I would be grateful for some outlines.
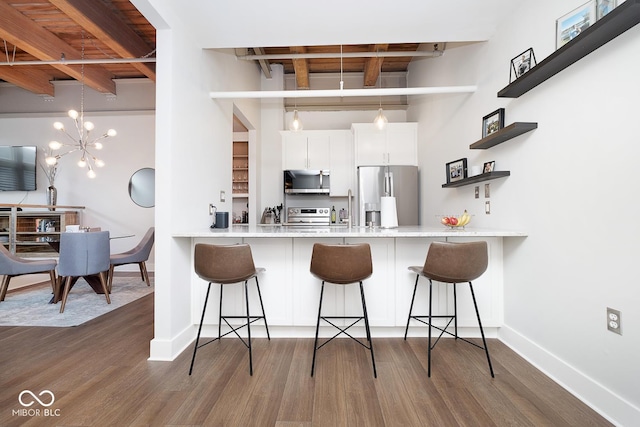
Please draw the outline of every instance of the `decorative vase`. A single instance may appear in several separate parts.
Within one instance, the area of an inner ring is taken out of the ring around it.
[[[52,185],[50,185],[47,189],[47,194],[46,192],[47,200],[47,205],[51,206],[48,209],[51,211],[55,211],[55,207],[51,207],[56,205],[57,199],[57,189]]]

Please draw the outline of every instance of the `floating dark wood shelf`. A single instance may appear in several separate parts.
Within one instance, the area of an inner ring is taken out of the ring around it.
[[[515,122],[501,129],[470,145],[470,149],[487,149],[523,134],[537,128],[538,124],[535,122]]]
[[[492,171],[494,172],[483,173],[479,175],[474,176],[450,183],[442,185],[442,188],[452,188],[459,187],[476,183],[499,178],[506,177],[510,175],[510,171]]]
[[[520,96],[571,65],[639,23],[640,19],[640,0],[626,0],[583,32],[550,55],[523,75],[498,92],[498,97],[515,98]]]

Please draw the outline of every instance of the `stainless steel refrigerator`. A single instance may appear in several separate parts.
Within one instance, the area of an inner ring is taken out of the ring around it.
[[[380,225],[381,215],[381,197],[386,196],[395,197],[399,226],[406,225],[419,225],[419,188],[418,167],[414,166],[359,166],[358,171],[358,210],[359,225],[364,226],[369,224]]]

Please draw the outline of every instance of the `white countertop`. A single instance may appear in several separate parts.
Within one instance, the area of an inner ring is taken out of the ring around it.
[[[322,237],[357,238],[368,237],[372,238],[399,237],[522,237],[527,236],[526,232],[514,230],[482,229],[471,227],[467,227],[463,229],[452,229],[441,226],[404,226],[388,229],[378,227],[372,228],[367,227],[321,226],[298,227],[274,225],[249,225],[235,224],[226,229],[211,229],[178,231],[173,233],[172,237],[191,238],[214,237],[218,238],[231,237],[246,238],[250,237],[271,238],[299,238],[324,236]]]

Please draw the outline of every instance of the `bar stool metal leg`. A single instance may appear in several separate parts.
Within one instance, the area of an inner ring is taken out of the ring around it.
[[[207,305],[209,295],[211,286],[211,282],[209,282],[206,295],[202,313],[199,327],[196,340],[195,339],[194,350],[190,367],[189,374],[191,376],[194,364],[200,336]]]
[[[270,336],[266,317],[262,298],[258,280],[257,276],[255,277],[257,290],[260,304],[262,312],[262,317],[264,321],[268,339],[270,340]]]
[[[469,284],[474,305],[481,334],[484,348],[486,354],[489,367],[492,378],[495,378],[494,372],[492,366],[486,341],[481,321],[479,312],[476,301],[474,290],[471,281]]]
[[[252,356],[251,331],[250,326],[251,323],[249,307],[249,298],[248,293],[247,280],[245,280],[244,283],[245,292],[246,310],[247,327],[248,335],[248,347],[249,353],[250,375],[252,376],[253,373]]]
[[[359,284],[361,296],[363,309],[363,313],[364,319],[367,338],[371,355],[372,363],[374,374],[374,378],[377,378],[377,373],[374,356],[373,346],[371,338],[370,328],[364,293],[362,280]]]
[[[223,284],[219,284],[219,311],[218,332],[218,339],[222,338],[221,337],[221,328],[222,320],[223,294],[223,288],[224,288]]]
[[[408,330],[412,316],[412,311],[415,299],[418,282],[420,276],[416,274],[416,278],[411,302],[410,307],[409,314],[406,327],[404,336],[404,340],[406,340],[408,332]]]
[[[431,344],[432,338],[432,299],[433,301],[432,294],[432,281],[433,280],[429,279],[429,301],[428,324],[428,378],[431,374],[431,360],[432,342]]]
[[[317,347],[318,342],[319,328],[321,317],[321,312],[323,297],[324,286],[325,282],[322,280],[321,287],[320,298],[318,311],[318,315],[315,336],[314,345],[314,349],[312,363],[311,374],[312,378],[314,374],[315,363],[318,346]]]

